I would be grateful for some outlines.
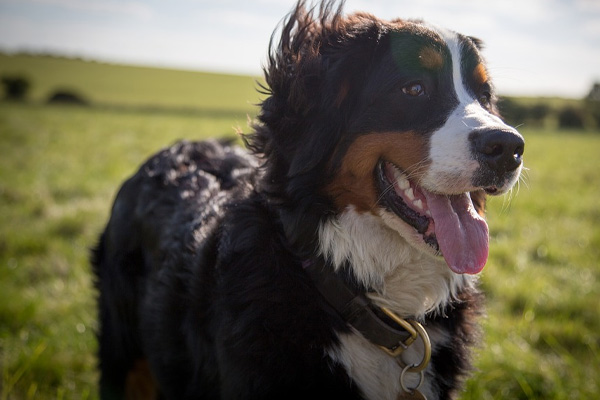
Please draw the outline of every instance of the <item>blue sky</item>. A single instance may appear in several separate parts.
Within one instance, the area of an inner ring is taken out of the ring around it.
[[[270,34],[281,19],[293,6],[293,0],[0,0],[0,49],[6,51],[43,51],[115,62],[258,75],[265,58]],[[465,0],[347,0],[345,10],[349,12],[360,10],[369,12],[381,18],[419,18],[463,33],[480,37],[486,44],[485,55],[498,92],[511,95],[583,97],[595,81],[600,81],[600,0],[505,0],[501,1]]]

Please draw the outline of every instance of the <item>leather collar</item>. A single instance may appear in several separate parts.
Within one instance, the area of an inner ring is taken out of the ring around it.
[[[331,266],[320,258],[303,261],[303,266],[321,294],[343,320],[354,328],[371,342],[377,345],[392,356],[397,357],[411,344],[418,338],[419,333],[415,327],[416,322],[404,320],[386,308],[375,305],[366,295],[365,291],[348,282],[335,272]]]

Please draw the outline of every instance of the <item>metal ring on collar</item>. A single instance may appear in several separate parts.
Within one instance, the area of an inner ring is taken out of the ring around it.
[[[414,327],[418,334],[421,338],[423,342],[423,347],[424,351],[422,360],[419,364],[415,364],[405,367],[403,371],[408,370],[408,372],[413,372],[415,373],[424,371],[429,363],[431,356],[431,344],[430,339],[426,331],[422,325],[418,322],[413,320],[408,320],[409,323]]]
[[[424,381],[424,371],[422,370],[418,371],[419,377],[419,381],[415,388],[408,388],[404,381],[406,372],[416,372],[411,370],[413,368],[417,366],[415,365],[407,365],[405,368],[404,367],[400,376],[400,385],[404,392],[411,393],[416,390],[419,390],[422,385],[423,385]]]

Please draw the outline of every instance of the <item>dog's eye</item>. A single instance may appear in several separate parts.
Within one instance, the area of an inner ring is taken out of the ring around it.
[[[487,107],[490,105],[491,101],[491,93],[487,91],[483,91],[479,96],[478,100],[481,105],[485,107]]]
[[[417,97],[425,94],[425,88],[422,83],[418,82],[414,82],[402,87],[403,94],[404,92],[405,94],[413,97]]]

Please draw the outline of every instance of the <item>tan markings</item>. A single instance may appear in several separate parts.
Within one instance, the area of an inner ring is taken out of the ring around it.
[[[141,400],[145,399],[150,400],[154,400],[158,398],[158,388],[151,373],[147,360],[143,359],[138,359],[135,363],[132,369],[129,370],[126,380],[125,397],[128,400]]]
[[[390,133],[376,133],[368,134],[358,137],[349,147],[333,180],[326,188],[326,193],[332,196],[337,207],[341,210],[350,205],[354,205],[358,212],[373,212],[377,201],[378,191],[375,181],[375,168],[379,160],[390,161],[411,175],[412,180],[418,180],[424,174],[424,170],[429,163],[427,159],[428,149],[427,140],[412,132],[394,132]]]
[[[483,64],[479,63],[475,68],[473,72],[473,77],[475,81],[479,84],[483,84],[487,82],[488,78],[486,70]]]
[[[470,192],[470,196],[477,212],[481,217],[485,217],[486,193],[482,190],[479,190],[474,192]]]
[[[424,47],[419,53],[419,60],[422,66],[428,69],[433,70],[438,70],[442,68],[443,64],[443,58],[440,52],[431,47]]]

